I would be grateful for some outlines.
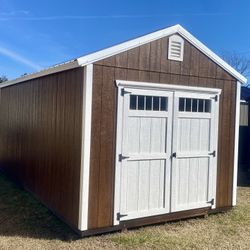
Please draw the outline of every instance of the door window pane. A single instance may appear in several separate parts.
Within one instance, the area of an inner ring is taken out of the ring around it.
[[[152,110],[152,96],[146,96],[146,110]]]
[[[167,111],[168,110],[167,107],[168,106],[167,97],[161,97],[160,100],[161,100],[160,103],[160,110],[163,111]]]
[[[138,110],[144,110],[145,109],[144,105],[145,101],[145,97],[143,96],[138,96]]]
[[[179,111],[185,111],[185,98],[179,98]]]
[[[159,111],[159,97],[154,96],[153,99],[153,110],[155,111]]]
[[[137,107],[136,103],[137,105],[137,96],[135,95],[130,95],[130,109],[132,110],[136,110],[136,105]]]

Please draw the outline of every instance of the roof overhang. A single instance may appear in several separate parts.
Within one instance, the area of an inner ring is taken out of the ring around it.
[[[23,76],[19,78],[12,80],[6,82],[0,86],[2,88],[11,85],[29,80],[51,74],[70,69],[78,67],[82,67],[87,65],[120,53],[159,39],[173,34],[177,33],[187,40],[194,46],[222,68],[234,77],[241,83],[247,83],[247,79],[243,76],[227,63],[192,35],[180,25],[176,25],[142,36],[137,38],[99,51],[85,56],[80,57],[74,60],[48,68],[39,72]]]

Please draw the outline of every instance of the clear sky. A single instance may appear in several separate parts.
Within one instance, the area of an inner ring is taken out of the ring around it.
[[[174,24],[180,24],[216,53],[220,54],[224,51],[235,51],[250,56],[250,0],[244,0],[171,0],[126,0],[121,1],[117,0],[110,1],[106,0],[36,0],[0,0],[0,75],[5,75],[10,79],[15,78],[24,73],[29,73],[101,49]]]

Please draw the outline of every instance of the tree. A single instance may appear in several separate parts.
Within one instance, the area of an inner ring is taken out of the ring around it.
[[[0,83],[7,81],[8,81],[8,78],[7,77],[3,75],[4,76],[0,76]]]
[[[246,77],[249,77],[250,75],[250,57],[247,56],[239,53],[235,51],[233,52],[226,52],[222,53],[222,58],[230,65],[234,68],[240,73]]]

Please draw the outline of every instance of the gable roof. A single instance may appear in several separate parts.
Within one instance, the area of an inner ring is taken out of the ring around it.
[[[90,54],[86,55],[64,63],[58,64],[54,66],[41,71],[23,76],[16,79],[5,82],[0,85],[1,88],[14,84],[22,82],[43,76],[70,69],[80,67],[86,66],[87,65],[109,57],[145,44],[159,39],[176,33],[180,34],[184,38],[213,61],[234,77],[241,83],[246,83],[247,79],[243,76],[227,63],[213,52],[181,26],[178,24],[149,34],[148,34],[119,44]]]

